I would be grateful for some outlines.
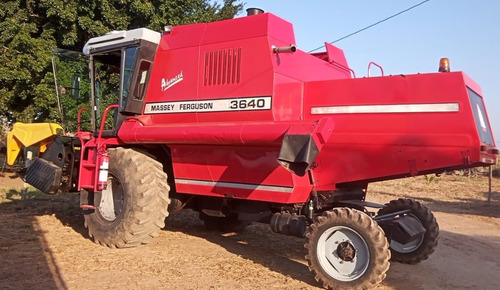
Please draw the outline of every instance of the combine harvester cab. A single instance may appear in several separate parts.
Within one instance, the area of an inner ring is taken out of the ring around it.
[[[145,243],[158,234],[167,214],[187,207],[197,211],[207,227],[222,230],[241,230],[251,222],[269,223],[274,232],[306,238],[307,260],[315,278],[327,288],[369,288],[383,281],[390,260],[412,264],[426,260],[438,244],[439,228],[433,215],[424,205],[409,199],[397,199],[383,206],[366,201],[368,186],[371,182],[495,164],[498,153],[479,86],[461,72],[444,72],[425,74],[355,78],[341,49],[326,43],[326,52],[310,54],[296,48],[292,24],[272,14],[256,9],[247,17],[209,23],[166,27],[163,35],[143,28],[106,34],[89,40],[84,49],[89,56],[91,72],[93,132],[77,132],[76,137],[67,137],[60,148],[63,160],[67,151],[77,152],[78,158],[62,163],[61,186],[70,176],[81,193],[81,206],[85,211],[85,223],[95,241],[110,247],[129,247]],[[104,72],[117,73],[115,100],[105,108],[99,90],[106,87],[99,80]],[[56,161],[42,155],[42,167],[52,172]],[[112,128],[105,129],[106,114],[115,109]],[[50,177],[39,183],[57,183],[59,177]],[[112,65],[115,69],[103,70],[104,65]],[[30,166],[27,172],[41,170]],[[63,168],[75,168],[71,173]]]

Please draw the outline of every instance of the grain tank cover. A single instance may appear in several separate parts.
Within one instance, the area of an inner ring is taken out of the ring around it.
[[[160,41],[161,36],[160,33],[150,30],[146,28],[139,28],[135,29],[126,31],[112,31],[102,36],[91,38],[85,45],[83,49],[83,53],[87,55],[91,52],[107,50],[114,47],[118,46],[122,46],[143,40],[158,44]]]

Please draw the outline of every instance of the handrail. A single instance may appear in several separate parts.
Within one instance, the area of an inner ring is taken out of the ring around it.
[[[117,104],[112,104],[107,107],[103,113],[102,119],[97,141],[98,149],[100,146],[100,140],[102,136],[102,133],[104,129],[105,122],[107,115],[107,114],[110,109],[119,107],[119,105]]]
[[[368,68],[368,77],[370,77],[370,71],[371,65],[374,65],[378,67],[381,71],[381,75],[384,76],[384,72],[382,66],[381,66],[378,64],[372,61],[372,62],[369,63]]]
[[[83,111],[87,111],[88,109],[86,107],[82,107],[84,108],[79,109],[77,116],[77,133],[78,135],[81,131],[81,114]]]
[[[356,75],[354,70],[350,68],[347,68],[348,70],[351,74],[352,78],[356,78]]]
[[[330,62],[329,63],[345,71],[350,73],[352,78],[356,78],[356,75],[354,70],[348,67],[342,65],[334,61]]]

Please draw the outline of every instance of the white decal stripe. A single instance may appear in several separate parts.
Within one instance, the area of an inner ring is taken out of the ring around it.
[[[203,100],[197,100],[179,101],[155,103],[147,103],[144,112],[146,114],[156,114],[179,113],[211,112],[240,111],[271,110],[271,96],[264,96],[262,97],[253,97],[239,98],[225,99]]]
[[[346,106],[311,107],[311,114],[315,115],[318,114],[352,114],[375,113],[420,113],[443,112],[459,112],[459,103],[432,103],[430,104],[408,104],[386,105],[368,105]]]
[[[214,186],[231,188],[240,189],[257,190],[261,190],[279,192],[289,193],[293,192],[293,188],[289,187],[276,186],[272,186],[256,184],[235,183],[227,182],[218,182],[198,180],[184,179],[175,179],[175,182],[181,184],[196,185],[209,186],[214,187]]]

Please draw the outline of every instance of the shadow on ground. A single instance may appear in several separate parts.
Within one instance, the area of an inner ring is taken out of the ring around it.
[[[227,251],[261,265],[273,271],[281,274],[304,282],[314,287],[321,287],[307,267],[307,263],[304,258],[306,254],[304,246],[305,239],[273,233],[270,229],[269,225],[259,224],[253,224],[247,227],[242,231],[237,233],[233,232],[224,233],[207,230],[199,219],[196,212],[190,210],[186,210],[178,213],[172,214],[167,218],[165,230],[182,232],[182,233],[202,238],[219,245],[226,249]]]
[[[79,208],[75,201],[75,195],[59,196],[47,196],[35,191],[30,191],[21,198],[21,190],[17,191],[12,189],[3,195],[4,199],[0,206],[0,289],[67,289],[66,285],[60,274],[60,270],[45,239],[45,234],[38,223],[37,217],[44,215],[55,215],[64,225],[69,226],[83,235],[85,233]]]

